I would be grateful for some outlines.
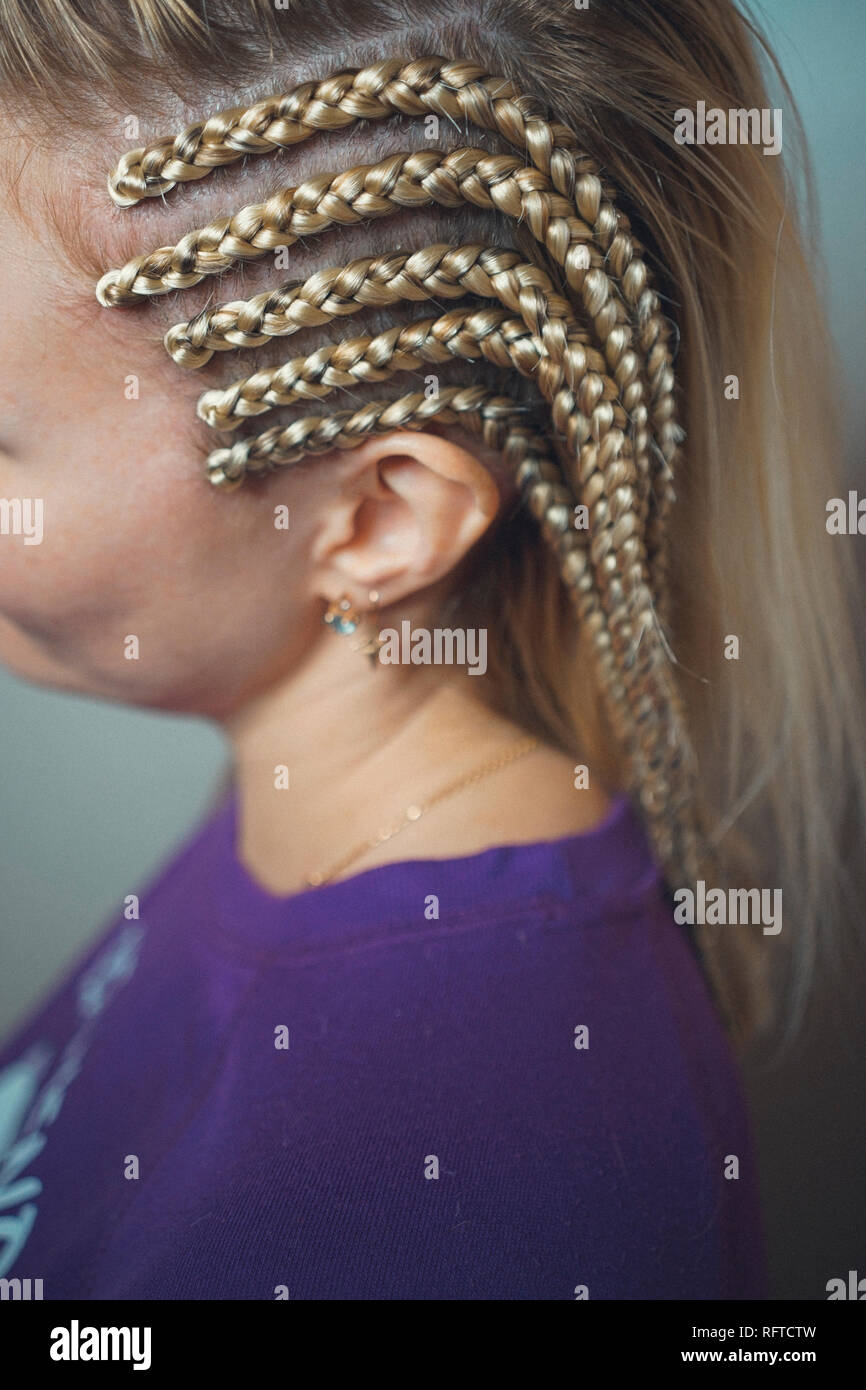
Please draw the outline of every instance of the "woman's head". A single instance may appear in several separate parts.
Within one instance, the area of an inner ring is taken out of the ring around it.
[[[822,784],[818,742],[844,758],[851,712],[834,701],[829,671],[851,661],[822,520],[828,491],[825,351],[779,163],[752,145],[685,147],[674,140],[676,110],[768,106],[750,30],[731,5],[602,3],[583,11],[539,2],[436,7],[374,3],[325,6],[59,3],[49,21],[5,0],[3,159],[11,195],[3,221],[3,495],[44,499],[43,545],[6,551],[0,599],[5,656],[24,673],[117,698],[223,716],[309,661],[323,640],[322,601],[377,590],[384,608],[489,629],[487,699],[636,794],[672,884],[698,876],[715,841],[714,871],[750,883],[738,833],[756,809],[774,816],[779,878],[810,859],[804,919],[812,920],[819,844],[826,857],[843,795]],[[723,993],[749,953],[734,937],[703,943]],[[124,659],[130,634],[148,660]],[[728,637],[739,639],[739,661],[724,659]]]

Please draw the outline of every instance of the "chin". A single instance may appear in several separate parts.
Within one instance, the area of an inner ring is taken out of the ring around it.
[[[0,665],[18,679],[49,689],[99,698],[124,699],[123,693],[109,689],[67,660],[62,659],[47,649],[45,641],[27,632],[7,617],[0,615]]]
[[[66,689],[75,684],[70,679],[70,673],[61,663],[47,655],[38,642],[30,637],[7,618],[0,616],[0,664],[15,676],[37,684]]]
[[[0,615],[0,666],[16,678],[46,689],[140,709],[218,720],[225,718],[237,703],[227,696],[221,700],[214,695],[213,682],[200,673],[188,677],[186,684],[176,675],[171,681],[147,685],[135,682],[132,670],[126,681],[120,681],[109,672],[102,674],[82,662],[80,666],[59,658],[47,650],[44,642],[24,631],[8,618]],[[129,662],[129,667],[137,667],[138,663]]]

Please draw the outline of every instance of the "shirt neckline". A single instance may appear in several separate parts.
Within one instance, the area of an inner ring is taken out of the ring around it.
[[[209,924],[226,945],[301,954],[349,947],[407,931],[465,926],[484,919],[513,917],[531,907],[569,908],[576,923],[602,919],[614,906],[642,896],[661,878],[639,819],[625,795],[615,795],[603,820],[585,832],[552,840],[500,845],[463,856],[444,859],[416,858],[372,867],[347,878],[286,896],[271,894],[252,877],[237,855],[238,798],[234,788],[189,846],[188,854],[204,848],[209,886]],[[425,917],[425,907],[433,894],[439,899],[439,919]]]

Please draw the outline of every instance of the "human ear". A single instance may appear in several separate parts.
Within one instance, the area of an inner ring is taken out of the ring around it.
[[[350,452],[337,495],[327,500],[313,547],[313,586],[317,596],[333,599],[345,594],[362,596],[373,587],[385,607],[441,580],[457,566],[489,526],[499,509],[500,495],[490,472],[471,452],[445,438],[429,432],[394,431],[379,438],[371,438]]]

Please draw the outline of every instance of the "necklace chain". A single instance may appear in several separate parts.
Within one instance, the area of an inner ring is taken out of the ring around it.
[[[375,836],[363,842],[332,864],[325,870],[309,875],[307,879],[308,886],[317,887],[330,881],[367,852],[385,843],[410,825],[416,822],[435,805],[503,769],[532,751],[540,744],[536,738],[527,738],[516,743],[505,753],[461,775],[435,792],[422,804],[411,804],[404,812],[402,818],[380,829]]]

